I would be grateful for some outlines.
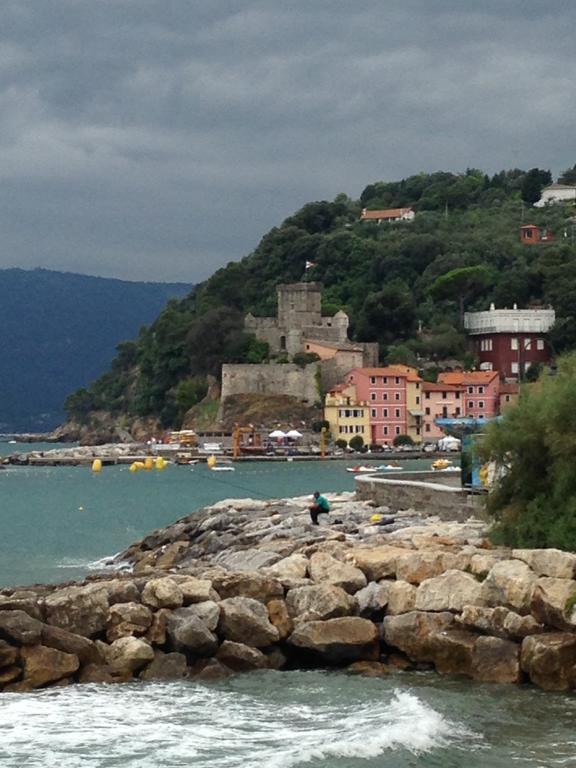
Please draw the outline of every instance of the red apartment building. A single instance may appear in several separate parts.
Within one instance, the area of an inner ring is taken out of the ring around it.
[[[516,308],[496,310],[492,303],[489,311],[465,313],[464,323],[473,351],[480,363],[479,368],[484,371],[498,371],[503,380],[519,380],[531,365],[539,363],[546,364],[551,361],[551,350],[546,338],[555,321],[554,309],[528,309],[520,310]]]
[[[460,371],[458,372],[448,372],[439,374],[438,379],[439,384],[453,385],[460,388],[462,403],[462,416],[471,417],[476,419],[491,418],[499,414],[500,380],[498,371]]]

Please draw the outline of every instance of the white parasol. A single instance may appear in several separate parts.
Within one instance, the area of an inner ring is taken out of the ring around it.
[[[297,439],[303,437],[302,433],[295,429],[292,429],[286,433],[286,438]]]
[[[286,433],[281,430],[277,430],[279,429],[273,431],[267,435],[271,438],[276,439],[286,438]]]

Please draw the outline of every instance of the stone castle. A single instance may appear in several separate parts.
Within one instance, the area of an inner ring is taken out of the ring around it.
[[[310,404],[321,400],[318,382],[320,372],[321,388],[325,390],[340,382],[346,373],[353,368],[374,366],[378,364],[378,345],[370,343],[356,343],[348,339],[349,317],[341,310],[332,317],[323,317],[321,311],[322,284],[312,282],[278,285],[278,312],[276,317],[258,318],[249,313],[245,319],[245,330],[269,344],[271,356],[290,360],[299,353],[310,353],[318,356],[319,362],[304,367],[286,362],[282,363],[276,362],[248,365],[224,364],[222,371],[222,399],[236,394],[290,395]]]

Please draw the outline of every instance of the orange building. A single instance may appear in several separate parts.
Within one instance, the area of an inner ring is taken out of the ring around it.
[[[450,384],[460,387],[461,395],[463,399],[461,415],[478,419],[495,417],[499,413],[500,393],[500,380],[498,371],[460,371],[441,373],[438,377],[438,383]]]

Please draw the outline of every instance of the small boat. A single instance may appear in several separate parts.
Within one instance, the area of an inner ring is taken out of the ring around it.
[[[378,468],[374,467],[370,467],[365,465],[358,465],[360,466],[346,468],[346,471],[357,474],[368,473],[374,473],[378,471]]]
[[[378,471],[398,471],[403,469],[403,467],[399,465],[395,464],[388,464],[386,465],[381,465],[378,467]]]
[[[235,471],[235,467],[231,465],[225,465],[216,465],[209,468],[212,471]]]
[[[444,470],[450,467],[452,461],[445,459],[436,459],[431,465],[432,470]]]

